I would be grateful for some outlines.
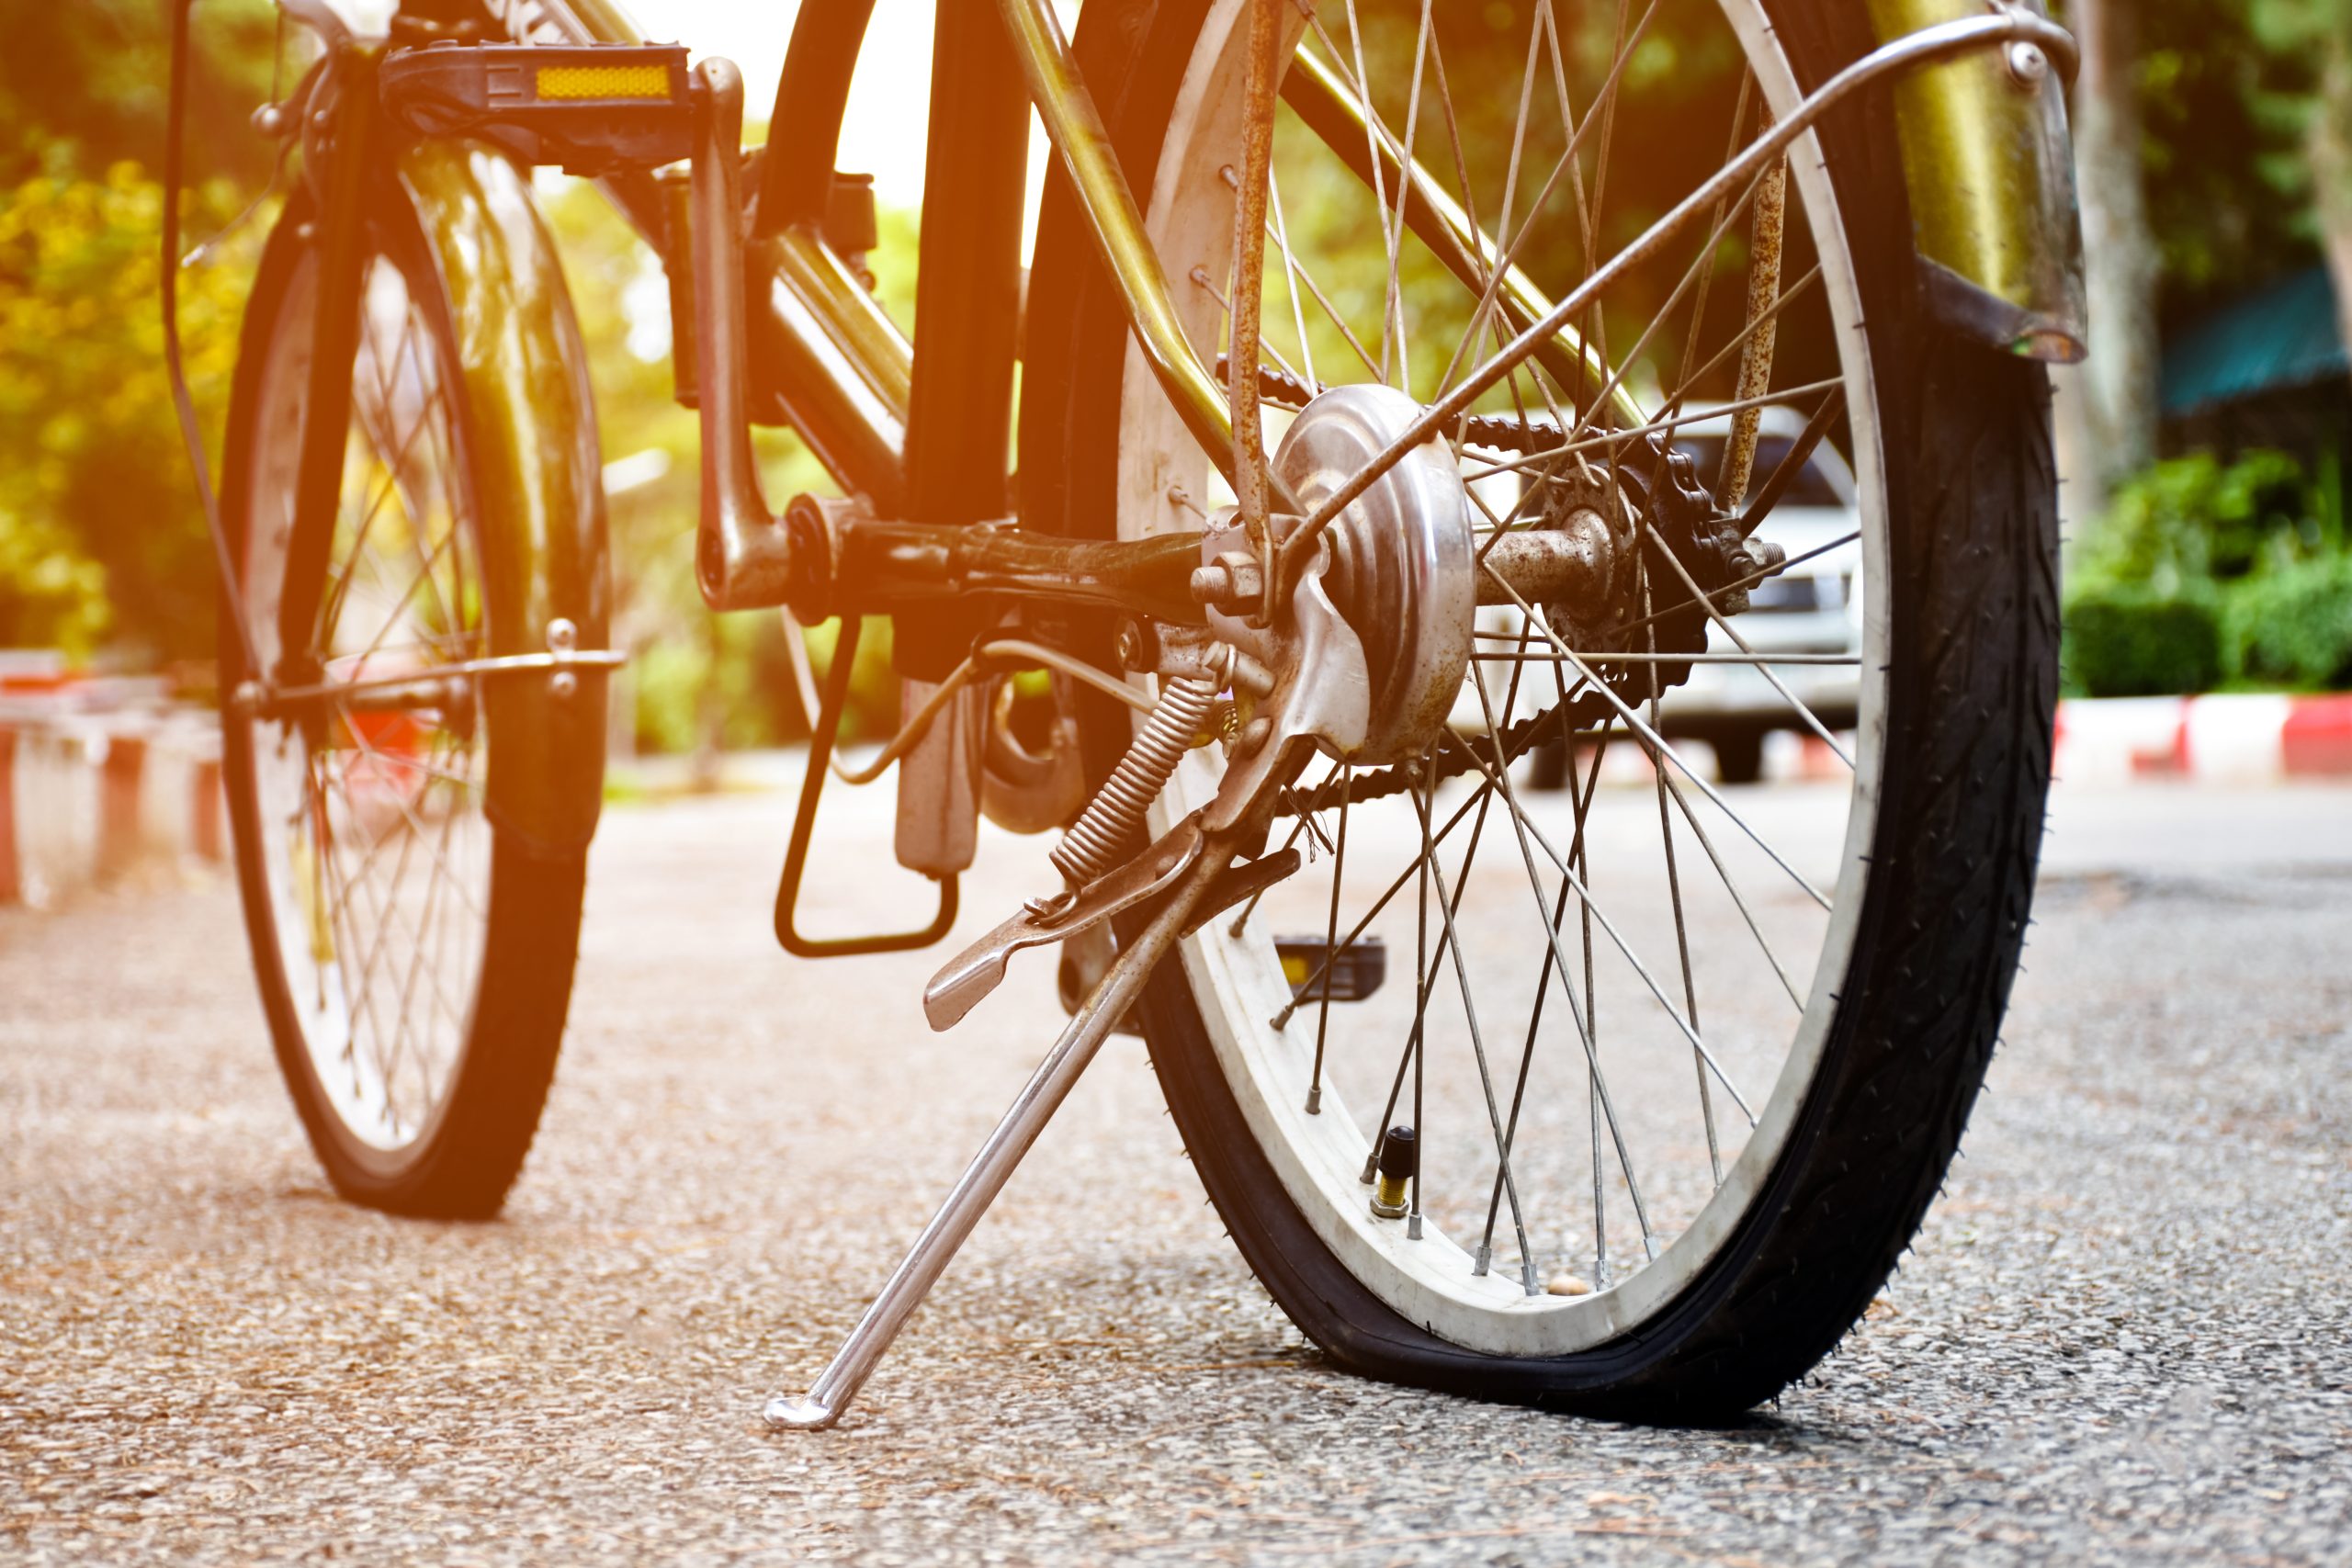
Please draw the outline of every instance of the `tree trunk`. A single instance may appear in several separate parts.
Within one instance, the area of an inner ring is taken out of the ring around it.
[[[2075,94],[2075,159],[2085,241],[2091,356],[2086,369],[2084,389],[2089,470],[2079,478],[2088,494],[2075,498],[2086,513],[2098,510],[2110,486],[2154,457],[2156,439],[2159,363],[2155,310],[2160,258],[2150,229],[2142,182],[2142,124],[2137,95],[2136,0],[2075,0],[2072,12],[2083,55]]]
[[[2062,570],[2071,575],[2105,502],[2096,479],[2097,465],[2091,460],[2094,448],[2087,414],[2088,378],[2085,365],[2064,365],[2052,367],[2053,457],[2057,476]]]
[[[2314,202],[2322,245],[2333,284],[2340,342],[2352,351],[2352,42],[2341,28],[2331,28],[2325,39],[2318,96],[2308,134],[2307,151],[2313,178]],[[2352,26],[2352,6],[2346,6],[2345,22]]]

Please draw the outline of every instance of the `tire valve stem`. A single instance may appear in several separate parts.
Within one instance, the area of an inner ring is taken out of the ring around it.
[[[1415,1171],[1418,1153],[1416,1133],[1410,1125],[1399,1124],[1389,1128],[1376,1155],[1376,1180],[1370,1204],[1372,1214],[1385,1219],[1403,1218],[1408,1213],[1408,1185]]]

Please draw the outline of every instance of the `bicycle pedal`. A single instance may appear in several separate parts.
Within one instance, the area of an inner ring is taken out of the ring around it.
[[[1340,947],[1336,953],[1321,937],[1276,937],[1276,947],[1284,975],[1297,1001],[1317,1001],[1325,995],[1323,972],[1328,960],[1329,970],[1329,999],[1338,1003],[1366,1000],[1379,990],[1385,978],[1386,958],[1384,941],[1378,935],[1367,934]]]
[[[528,164],[555,164],[574,175],[596,175],[628,168],[649,168],[687,158],[692,152],[693,116],[686,49],[679,45],[486,45],[447,40],[392,53],[379,68],[379,89],[386,114],[413,133],[426,137],[477,136],[497,144]]]

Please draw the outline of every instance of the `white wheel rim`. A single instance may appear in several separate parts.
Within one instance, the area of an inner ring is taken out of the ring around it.
[[[1237,939],[1219,919],[1183,945],[1183,965],[1222,1071],[1287,1196],[1344,1267],[1394,1311],[1441,1337],[1476,1351],[1512,1357],[1558,1357],[1602,1344],[1653,1318],[1698,1278],[1759,1191],[1799,1112],[1817,1065],[1863,897],[1867,850],[1875,823],[1888,660],[1885,592],[1865,597],[1854,772],[1831,904],[1802,1015],[1751,1132],[1710,1197],[1652,1259],[1589,1295],[1529,1295],[1508,1269],[1476,1275],[1472,1252],[1432,1220],[1414,1241],[1400,1223],[1373,1217],[1360,1177],[1371,1145],[1363,1127],[1327,1078],[1319,1115],[1305,1111],[1314,1041],[1310,1009],[1278,1033],[1265,1022],[1292,998],[1262,921],[1253,919]],[[1150,189],[1147,219],[1169,277],[1183,280],[1197,265],[1222,278],[1230,247],[1231,196],[1217,169],[1239,164],[1238,134],[1246,0],[1216,0],[1180,90]],[[1808,134],[1789,158],[1794,190],[1821,250],[1822,283],[1835,326],[1852,434],[1862,571],[1872,585],[1885,581],[1887,509],[1880,434],[1857,282],[1818,148]],[[1168,407],[1140,352],[1130,341],[1123,378],[1119,457],[1119,524],[1123,537],[1194,529],[1214,475]],[[1801,96],[1791,68],[1753,0],[1720,0],[1774,113],[1786,114]],[[1154,813],[1156,831],[1209,798],[1217,769],[1196,758],[1183,768]],[[1223,310],[1215,295],[1178,282],[1175,292],[1193,342],[1210,355],[1222,345]],[[1264,310],[1270,336],[1279,303],[1270,281]]]
[[[436,725],[395,715],[345,715],[344,742],[314,752],[282,723],[247,721],[266,920],[311,1075],[344,1133],[376,1155],[397,1156],[420,1146],[438,1122],[469,1039],[486,935],[490,873],[489,831],[481,812],[480,720],[469,744]],[[460,600],[473,535],[461,519],[446,377],[429,326],[401,270],[379,257],[368,270],[344,506],[330,578],[350,576],[328,648],[330,673],[404,673],[471,649],[481,617],[441,601]],[[283,321],[259,379],[243,575],[247,614],[265,671],[280,656],[277,623],[310,359],[308,325],[315,269],[307,259],[297,265],[279,305]],[[404,542],[417,558],[413,566],[383,553]],[[465,636],[435,629],[454,618]]]

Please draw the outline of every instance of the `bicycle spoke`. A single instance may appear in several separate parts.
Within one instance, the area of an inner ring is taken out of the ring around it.
[[[1268,183],[1270,231],[1282,260],[1304,377],[1309,388],[1319,386],[1305,317],[1299,267],[1289,243],[1287,225],[1275,171],[1269,165]]]
[[[372,761],[411,766],[428,777],[455,778],[445,771],[434,769],[428,764],[403,758],[398,758],[378,750],[368,743],[364,737],[354,731],[353,735],[358,749]],[[401,793],[395,791],[392,798],[413,832],[422,835],[424,829]],[[468,908],[480,919],[487,920],[487,913],[468,897]]]
[[[444,885],[457,880],[448,874],[447,863],[452,829],[460,814],[453,809],[443,817],[438,840],[433,851],[434,865],[426,888],[419,925],[423,933],[437,938],[440,928],[436,909]],[[401,991],[401,1010],[405,1019],[413,1006],[419,971],[425,966],[429,953],[437,959],[439,942],[421,940],[414,945]],[[426,1102],[423,1110],[428,1117],[432,1109],[430,1067],[438,1064],[428,1064],[424,1089]],[[441,967],[437,961],[430,964],[430,973],[438,974]],[[433,787],[428,780],[427,792]]]
[[[1348,790],[1352,782],[1352,768],[1340,769],[1341,790],[1337,844],[1333,858],[1325,943],[1325,957],[1319,999],[1314,1060],[1305,1110],[1310,1114],[1319,1114],[1322,1077],[1329,1019],[1333,974],[1331,955],[1335,953],[1345,864],[1350,804]]]
[[[1329,840],[1312,821],[1309,810],[1285,787],[1282,793],[1285,802],[1296,807],[1296,820],[1276,852],[1285,852],[1295,847],[1303,835],[1310,838],[1309,857],[1314,843],[1320,842],[1329,847]],[[1227,925],[1227,935],[1236,939],[1241,935],[1248,919],[1272,888],[1271,885],[1254,892]],[[1342,764],[1333,763],[1327,772],[1324,778],[1308,795],[1314,797],[1340,773]]]
[[[1415,1020],[1383,1109],[1374,1148],[1365,1167],[1367,1181],[1382,1149],[1408,1066],[1414,1074],[1416,1129],[1419,1137],[1421,1088],[1420,1066],[1423,1031],[1428,998],[1451,944],[1447,939],[1452,920],[1445,921],[1435,955],[1427,953],[1427,885],[1433,876],[1438,879],[1441,901],[1449,899],[1457,908],[1466,894],[1491,795],[1483,792],[1476,798],[1479,811],[1452,894],[1446,892],[1435,852],[1443,834],[1431,835],[1423,821],[1420,852],[1395,886],[1408,879],[1417,882],[1419,900],[1417,927]],[[1421,789],[1430,771],[1424,763],[1417,763],[1416,791]],[[1417,1156],[1425,1156],[1426,1143],[1416,1142]],[[1414,1213],[1418,1213],[1418,1190]]]
[[[1541,830],[1535,829],[1518,802],[1509,778],[1508,766],[1498,749],[1498,765],[1492,773],[1503,794],[1540,919],[1544,908],[1544,888],[1528,842],[1531,833],[1542,842]],[[1567,881],[1576,889],[1583,910],[1600,920],[1626,960],[1647,978],[1640,964],[1595,905],[1588,887],[1569,868],[1569,862],[1560,859],[1545,842],[1546,849]],[[1589,1055],[1589,1064],[1596,1102],[1604,1107],[1611,1106],[1605,1079],[1600,1073],[1597,1038],[1591,1021],[1593,1012],[1589,994],[1585,1012],[1577,1020]],[[1630,1160],[1611,1108],[1607,1118],[1616,1145],[1621,1167],[1626,1175],[1647,1249],[1654,1235],[1633,1177]],[[1546,921],[1547,961],[1558,964],[1566,974],[1566,959],[1558,947],[1557,919]],[[1491,730],[1491,708],[1483,681],[1474,673],[1474,685],[1477,691],[1483,710],[1487,713]],[[1704,1046],[1700,1045],[1694,1033],[1688,1030],[1694,1047],[1705,1055]],[[1659,1000],[1672,1017],[1672,1009],[1660,995]],[[1590,956],[1587,953],[1588,986],[1589,990]],[[1569,997],[1572,1015],[1576,1014],[1573,993]],[[1736,1100],[1739,1092],[1725,1080]],[[1578,829],[1578,840],[1582,840],[1582,825]],[[1597,780],[1599,763],[1596,759],[1595,774]],[[1600,1195],[1596,1185],[1596,1205]]]
[[[1622,446],[1627,440],[1657,434],[1668,435],[1687,426],[1702,423],[1745,409],[1783,405],[1799,397],[1818,393],[1833,396],[1842,389],[1842,379],[1832,378],[1766,394],[1744,401],[1713,406],[1698,413],[1677,413],[1640,424],[1464,469],[1462,477],[1467,482],[1495,475],[1559,463],[1564,458]]]
[[[1719,630],[1753,661],[1752,666],[1794,710],[1799,717],[1850,772],[1854,767],[1853,760],[1806,703],[1801,701],[1771,668],[1772,660],[1761,659],[1702,589],[1645,513],[1640,525],[1659,547],[1655,553],[1663,556],[1685,585],[1694,602]]]
[[[360,749],[368,750],[371,759],[383,764],[405,769],[427,778],[453,784],[462,789],[481,789],[482,784],[468,776],[458,775],[444,769],[437,769],[428,762],[394,752],[384,752],[367,748],[365,741],[359,741]]]
[[[1861,536],[1857,529],[1786,559],[1776,566],[1758,569],[1717,589],[1712,598],[1716,598],[1785,572],[1790,569],[1858,542]],[[1685,597],[1620,628],[1621,634],[1641,630],[1689,607],[1693,601]],[[1613,653],[1580,656],[1563,649],[1563,655],[1572,661],[1578,657],[1597,657],[1611,660],[1624,659],[1624,655]]]
[[[1593,242],[1585,220],[1588,209],[1577,155],[1594,121],[1589,115],[1571,130],[1566,149],[1551,169],[1530,208],[1531,213],[1541,209],[1565,175],[1571,181],[1572,196],[1579,214],[1579,229],[1589,251]],[[1488,270],[1487,297],[1481,301],[1480,315],[1494,309],[1497,280],[1510,272],[1532,232],[1532,225],[1523,225],[1510,245],[1499,248],[1494,265]],[[1650,0],[1639,22],[1617,55],[1600,96],[1606,97],[1613,95],[1619,79],[1657,12],[1658,0]],[[1438,384],[1441,394],[1453,384],[1453,374],[1461,367],[1459,351]]]
[[[1593,1157],[1596,1258],[1605,1259],[1605,1241],[1600,1238],[1606,1214],[1600,1135],[1603,1105],[1608,1105],[1608,1123],[1638,1213],[1643,1212],[1638,1183],[1615,1120],[1613,1106],[1606,1100],[1584,1015],[1578,1012],[1569,977],[1563,972],[1562,983],[1579,1040],[1588,1052],[1588,1089],[1592,1100],[1591,1149]],[[1528,1030],[1515,1077],[1511,1110],[1505,1129],[1506,1148],[1515,1145],[1536,1043],[1557,954],[1556,932],[1565,917],[1570,889],[1564,880],[1558,889],[1546,928],[1554,934],[1541,958],[1535,998],[1531,1005]],[[1583,853],[1583,825],[1611,734],[1605,728],[1595,750],[1594,761],[1586,789],[1578,795],[1572,768],[1568,782],[1578,827],[1571,846],[1572,860]],[[1480,1246],[1490,1249],[1503,1192],[1499,1168],[1489,1198]]]
[[[1497,1151],[1498,1175],[1509,1196],[1522,1261],[1523,1286],[1530,1296],[1537,1293],[1532,1250],[1529,1245],[1516,1182],[1511,1171],[1509,1146],[1505,1139],[1460,938],[1456,933],[1452,905],[1441,898],[1440,908],[1444,922],[1443,942],[1450,953]],[[1425,794],[1417,791],[1414,797],[1426,843],[1430,816]],[[1487,1249],[1483,1245],[1473,1267],[1474,1274],[1484,1275],[1488,1266]]]
[[[1544,633],[1578,673],[1611,705],[1633,729],[1656,745],[1659,752],[1669,759],[1807,894],[1824,910],[1829,909],[1829,900],[1758,835],[1683,758],[1601,682],[1590,667],[1545,626]],[[1523,611],[1532,616],[1532,608],[1489,566],[1487,573]]]
[[[1372,921],[1415,875],[1418,861],[1398,874],[1351,930],[1336,953],[1327,954],[1323,964],[1303,984],[1309,987],[1320,980],[1339,954],[1351,950],[1369,927]],[[1481,784],[1435,834],[1433,843],[1442,844],[1457,824],[1486,800],[1492,790],[1491,783]],[[1285,1028],[1297,1009],[1296,996],[1268,1021],[1271,1027],[1277,1031]]]
[[[1189,275],[1189,280],[1199,288],[1230,317],[1232,308],[1227,295],[1219,290],[1206,266],[1195,266]],[[1271,343],[1261,340],[1260,351],[1272,360],[1283,375],[1294,380],[1303,380],[1299,371],[1289,363]]]
[[[1610,400],[1630,367],[1639,363],[1644,351],[1696,286],[1698,278],[1712,268],[1718,245],[1729,229],[1745,211],[1759,188],[1760,174],[1751,178],[1735,200],[1716,204],[1724,215],[1710,227],[1691,263],[1683,269],[1667,300],[1612,369],[1600,392],[1567,437],[1571,445],[1589,428],[1592,415],[1610,406]],[[1604,289],[1594,293],[1591,303],[1596,310]]]
[[[362,662],[376,654],[393,627],[403,623],[402,613],[415,595],[417,588],[429,578],[432,568],[443,551],[452,548],[457,532],[453,530],[435,545],[417,574],[410,579],[406,586],[386,613],[384,621],[369,642],[356,658]]]
[[[369,895],[369,915],[385,924],[379,937],[379,946],[390,938],[392,922],[400,921],[401,934],[409,940],[413,950],[417,939],[415,930],[402,919],[397,898],[399,877],[390,890],[379,889],[372,876],[364,876],[358,884]],[[449,1000],[436,976],[431,977],[435,997],[454,1026],[463,1029],[462,1010]],[[356,817],[357,806],[350,793],[347,773],[336,782],[337,792],[344,797],[346,810]],[[410,825],[410,836],[422,838],[422,830],[402,802],[402,811]],[[372,953],[369,972],[362,977],[372,998]],[[397,869],[404,870],[404,857]]]
[[[1506,796],[1507,808],[1524,853],[1529,839],[1544,849],[1555,869],[1576,887],[1578,897],[1670,1020],[1708,1066],[1753,1123],[1754,1115],[1744,1098],[1688,1020],[1677,1010],[1611,919],[1593,899],[1588,886],[1542,831],[1511,799],[1511,790],[1506,771],[1487,773]],[[1528,869],[1541,905],[1541,886],[1530,854]],[[1483,771],[1487,771],[1487,764],[1473,751],[1473,761]]]
[[[1402,150],[1401,168],[1408,173],[1399,177],[1392,211],[1386,220],[1385,240],[1388,264],[1384,326],[1384,364],[1392,321],[1397,369],[1396,384],[1410,393],[1411,380],[1408,334],[1404,317],[1399,272],[1407,202],[1411,186],[1409,171],[1413,169],[1433,0],[1420,0],[1420,12],[1416,33],[1414,62]]]
[[[355,889],[343,874],[333,848],[334,836],[331,831],[321,836],[320,852],[330,885],[339,883],[330,915],[345,936],[337,944],[337,967],[344,979],[345,1018],[355,1073],[356,1069],[357,1023],[363,1010],[375,1043],[371,1053],[379,1083],[383,1077],[383,1029],[376,1016],[372,987],[355,987],[343,954],[346,949],[356,953],[359,947],[356,927],[356,910],[346,910]],[[322,803],[320,816],[322,821],[328,819],[329,812]]]
[[[1361,103],[1364,113],[1368,154],[1372,168],[1376,208],[1385,210],[1386,199],[1379,154],[1380,121],[1369,91],[1369,78],[1364,66],[1362,32],[1354,0],[1345,0],[1350,39],[1354,56],[1356,80],[1361,85]],[[1380,335],[1379,378],[1385,383],[1389,382],[1389,360],[1393,301],[1385,299]]]
[[[447,459],[438,437],[438,422],[431,417],[440,400],[440,388],[426,373],[415,346],[414,314],[413,306],[403,314],[401,333],[388,367],[370,339],[363,336],[361,353],[373,361],[381,429],[371,429],[366,399],[354,396],[353,411],[363,438],[381,460],[384,452],[396,446],[400,456],[388,467],[387,485],[400,492],[411,547],[425,566],[424,529],[429,518],[429,507],[420,506],[405,482],[414,436],[430,426],[435,430],[434,446],[437,457]],[[403,364],[413,366],[423,393],[416,418],[407,436],[395,443],[389,441],[397,407],[396,384]],[[456,619],[426,564],[425,576],[443,626],[453,625]],[[356,541],[352,551],[355,563],[365,547],[364,541]]]
[[[1708,857],[1734,905],[1788,996],[1802,1016],[1804,1007],[1804,999],[1765,936],[1736,884],[1680,790],[1654,756],[1653,766],[1657,768],[1660,782]]]
[[[1663,854],[1685,1001],[1685,1010],[1694,1031],[1701,1027],[1696,987],[1674,845],[1672,820],[1668,803],[1665,765],[1658,758],[1650,757],[1656,785]],[[1705,1066],[1694,1051],[1693,1062],[1713,1183],[1719,1187],[1723,1179],[1721,1151]],[[1654,675],[1648,682],[1650,723],[1653,729],[1660,728],[1658,683]],[[1642,568],[1642,603],[1645,612],[1649,609],[1646,563]],[[1657,656],[1655,627],[1647,635],[1650,654]]]
[[[382,486],[369,502],[355,530],[354,543],[345,570],[331,581],[321,621],[321,644],[332,647],[334,635],[363,556],[379,583],[384,581],[368,541],[373,526],[386,502],[397,491],[397,474],[413,455],[414,443],[430,422],[421,417],[399,448],[393,464],[388,468]]]
[[[1484,663],[1521,664],[1557,664],[1577,660],[1620,665],[1684,664],[1715,666],[1785,666],[1857,668],[1862,663],[1859,656],[1825,654],[1761,652],[1747,653],[1659,653],[1611,650],[1577,650],[1570,654],[1557,651],[1473,649],[1472,660]]]

